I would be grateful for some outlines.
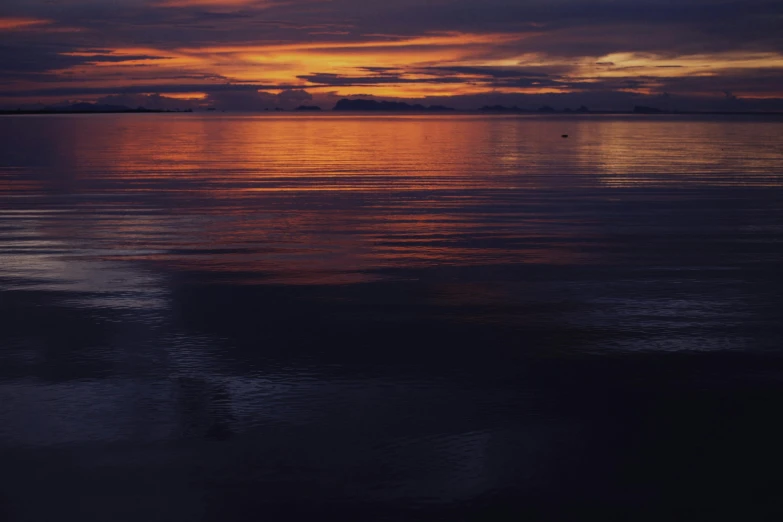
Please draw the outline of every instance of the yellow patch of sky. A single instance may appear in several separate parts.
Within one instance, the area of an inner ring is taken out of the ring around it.
[[[329,87],[328,90],[337,91],[340,96],[349,96],[365,94],[369,93],[379,97],[386,97],[421,98],[429,96],[451,96],[457,94],[464,95],[486,93],[486,88],[479,88],[475,86],[467,85],[461,85],[429,84],[425,83],[417,84],[405,84],[359,85],[355,86],[335,87]]]
[[[685,55],[673,57],[661,56],[652,54],[616,53],[603,56],[596,60],[586,59],[581,61],[578,73],[588,76],[609,77],[622,77],[638,75],[648,75],[660,77],[701,76],[710,76],[721,70],[734,69],[783,68],[783,54],[777,53],[745,53],[733,51],[721,53]]]
[[[204,93],[200,92],[184,92],[182,93],[177,93],[167,94],[166,97],[184,100],[203,100],[208,96]],[[156,93],[146,93],[151,95]]]

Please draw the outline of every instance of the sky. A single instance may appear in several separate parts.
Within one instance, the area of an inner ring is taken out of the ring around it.
[[[212,107],[228,110],[258,110],[313,105],[329,108],[342,97],[358,97],[448,105],[462,110],[498,103],[534,109],[546,104],[560,109],[585,105],[592,109],[629,110],[635,105],[649,105],[671,110],[783,110],[783,3],[779,0],[480,0],[2,0],[0,7],[0,107],[13,108],[87,101],[162,109]]]

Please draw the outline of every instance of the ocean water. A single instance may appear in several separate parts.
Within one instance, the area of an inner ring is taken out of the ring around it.
[[[705,520],[726,516],[756,520],[783,520],[780,471],[783,460],[783,119],[772,117],[603,116],[315,115],[152,114],[0,117],[0,521],[158,521]]]

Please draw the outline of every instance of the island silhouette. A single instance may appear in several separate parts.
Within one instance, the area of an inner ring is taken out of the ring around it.
[[[364,99],[342,99],[338,101],[333,110],[336,111],[366,111],[405,112],[443,112],[454,111],[455,109],[448,107],[437,105],[426,106],[419,104],[410,104],[402,102],[379,101]]]
[[[638,114],[660,114],[668,112],[655,107],[645,106],[640,106],[638,105],[634,107],[633,113]]]

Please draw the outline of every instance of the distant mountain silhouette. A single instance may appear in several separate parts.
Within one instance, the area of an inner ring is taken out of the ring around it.
[[[434,112],[453,111],[454,109],[448,107],[435,105],[427,106],[416,104],[412,105],[407,103],[401,102],[378,101],[363,99],[343,99],[338,101],[333,110],[338,111],[375,111],[404,112],[419,111]]]
[[[479,111],[486,112],[494,112],[503,113],[505,112],[516,113],[531,112],[527,110],[520,108],[516,106],[511,107],[507,107],[502,105],[495,105],[491,106],[484,106],[479,109]]]
[[[309,106],[303,105],[296,108],[296,111],[321,111],[321,108],[318,106]]]
[[[555,109],[549,106],[543,106],[538,109],[538,112],[545,113],[552,113],[556,112]]]
[[[455,109],[447,106],[437,105],[431,105],[425,110],[438,112],[449,111],[455,111]]]

